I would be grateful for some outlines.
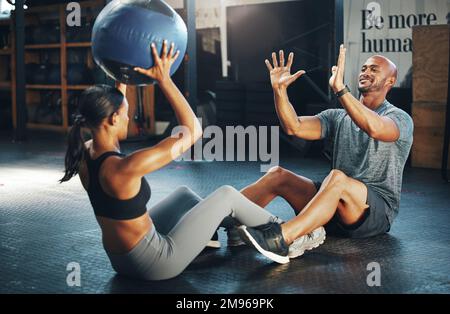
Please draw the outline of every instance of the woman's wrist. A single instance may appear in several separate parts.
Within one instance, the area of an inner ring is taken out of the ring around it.
[[[159,81],[158,80],[158,85],[163,89],[170,88],[174,84],[171,78],[169,77],[164,79],[163,79]]]

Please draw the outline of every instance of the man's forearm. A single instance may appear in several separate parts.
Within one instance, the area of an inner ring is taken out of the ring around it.
[[[360,128],[364,131],[370,136],[374,134],[383,127],[383,121],[379,115],[370,109],[365,106],[357,99],[350,93],[347,93],[339,98],[340,102],[354,122]]]
[[[288,135],[294,135],[299,127],[300,121],[299,123],[298,117],[292,105],[289,100],[286,88],[281,88],[279,89],[274,89],[274,98],[276,111],[279,118],[281,124],[283,128]]]

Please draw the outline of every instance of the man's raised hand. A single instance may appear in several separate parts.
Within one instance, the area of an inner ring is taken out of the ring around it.
[[[341,44],[337,65],[333,66],[331,70],[332,71],[332,75],[329,81],[329,84],[335,93],[340,91],[345,88],[344,79],[345,65],[345,61],[346,49],[343,44],[342,46]]]
[[[277,56],[275,52],[272,53],[272,64],[266,58],[265,62],[270,74],[271,84],[273,89],[285,89],[302,75],[306,72],[302,70],[297,71],[295,74],[291,74],[291,67],[293,62],[294,54],[291,52],[288,57],[287,63],[285,64],[284,52],[281,49],[279,52],[279,62],[278,64]]]

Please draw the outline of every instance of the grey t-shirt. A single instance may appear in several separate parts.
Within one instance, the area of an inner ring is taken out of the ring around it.
[[[333,169],[339,169],[349,176],[364,183],[380,195],[388,204],[387,216],[391,224],[398,213],[402,182],[403,171],[413,140],[413,121],[407,113],[391,104],[385,100],[375,111],[378,115],[390,117],[397,125],[400,131],[400,138],[395,142],[383,142],[370,137],[356,125],[344,109],[329,109],[322,112],[317,115],[321,122],[321,138],[330,137],[334,138],[332,165]]]

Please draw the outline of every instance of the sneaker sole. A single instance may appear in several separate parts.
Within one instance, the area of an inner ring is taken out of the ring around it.
[[[233,241],[227,242],[227,246],[232,247],[236,247],[246,245],[246,243],[244,241],[240,240],[238,241]]]
[[[243,239],[245,243],[254,247],[255,248],[262,254],[268,258],[280,264],[285,264],[289,262],[289,257],[287,256],[282,256],[269,251],[263,249],[253,238],[249,233],[246,228],[246,226],[240,226],[238,230]]]
[[[217,249],[221,247],[221,245],[220,241],[218,241],[210,240],[206,246],[208,248],[217,248]]]
[[[303,255],[305,252],[316,248],[323,244],[326,238],[326,234],[324,231],[323,236],[323,238],[317,239],[319,240],[312,245],[305,248],[305,250],[297,252],[295,253],[297,254],[289,254],[288,252],[288,257],[291,258],[296,258]]]

